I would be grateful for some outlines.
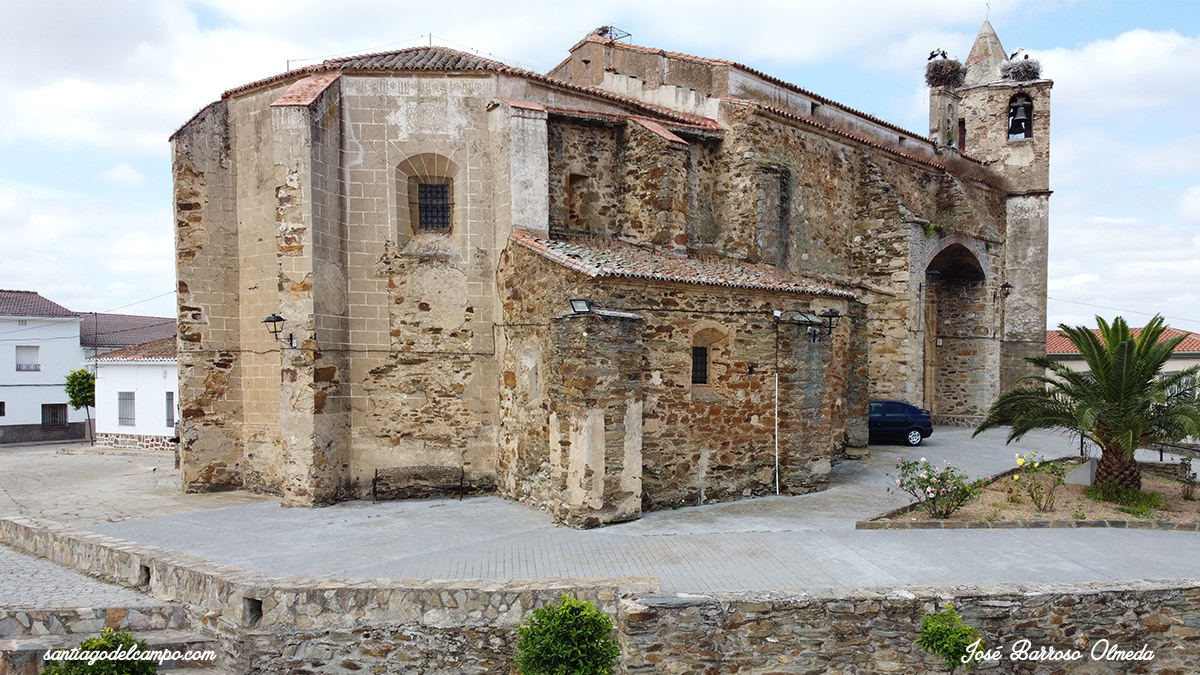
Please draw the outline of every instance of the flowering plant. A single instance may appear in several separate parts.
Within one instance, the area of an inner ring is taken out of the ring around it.
[[[919,461],[897,458],[899,475],[895,480],[895,487],[889,486],[889,492],[901,491],[910,495],[929,516],[938,519],[945,519],[980,495],[984,480],[970,481],[946,461],[941,469],[930,465],[924,457]]]
[[[1181,487],[1181,496],[1186,500],[1190,501],[1195,499],[1195,490],[1197,483],[1196,477],[1192,472],[1191,458],[1187,456],[1180,457],[1178,468],[1179,468]]]
[[[1016,455],[1016,461],[1019,471],[1013,475],[1014,482],[1019,483],[1024,492],[1028,495],[1039,513],[1053,510],[1056,499],[1056,490],[1065,483],[1066,467],[1060,462],[1047,462],[1032,452],[1025,455]]]

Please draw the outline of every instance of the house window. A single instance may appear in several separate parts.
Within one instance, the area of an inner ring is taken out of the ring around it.
[[[166,420],[166,426],[172,429],[175,425],[175,415],[174,392],[165,392]]]
[[[1010,140],[1032,138],[1032,129],[1033,107],[1032,99],[1028,95],[1022,94],[1017,94],[1010,99],[1008,115],[1008,136]]]
[[[16,346],[16,371],[21,372],[31,372],[40,371],[39,354],[39,346]]]
[[[121,426],[135,426],[135,392],[118,392],[118,424]]]
[[[42,426],[46,428],[57,427],[66,427],[68,424],[67,411],[67,404],[42,404]]]
[[[0,417],[6,416],[5,415],[5,402],[1,401],[0,402]]]
[[[692,371],[691,382],[695,385],[704,385],[709,384],[709,374],[708,370],[709,360],[709,349],[705,346],[693,346],[692,351]]]
[[[449,231],[451,226],[451,207],[450,190],[451,186],[447,183],[439,184],[422,182],[417,184],[417,202],[418,225],[419,229],[425,231]]]

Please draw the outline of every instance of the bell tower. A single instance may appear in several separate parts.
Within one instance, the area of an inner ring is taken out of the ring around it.
[[[989,22],[984,21],[966,62],[963,83],[956,93],[960,96],[957,145],[963,154],[981,161],[1004,177],[1008,191],[1005,239],[1002,250],[1003,262],[1000,278],[988,280],[1000,304],[998,333],[1001,341],[1000,391],[1011,389],[1032,367],[1023,358],[1045,354],[1047,290],[1047,257],[1049,221],[1050,97],[1053,81],[1041,78],[1040,63],[1018,52],[1008,56]]]

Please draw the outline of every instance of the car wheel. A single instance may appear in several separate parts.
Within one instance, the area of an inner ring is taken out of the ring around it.
[[[906,436],[906,441],[909,446],[916,446],[920,445],[923,439],[921,433],[918,429],[911,429]]]

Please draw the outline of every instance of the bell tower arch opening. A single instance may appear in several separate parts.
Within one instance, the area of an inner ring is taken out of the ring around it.
[[[923,288],[924,302],[924,407],[931,411],[939,424],[972,425],[982,416],[993,397],[996,388],[994,372],[999,348],[991,330],[994,310],[987,289],[987,276],[977,254],[961,243],[951,243],[935,254],[925,269]]]

